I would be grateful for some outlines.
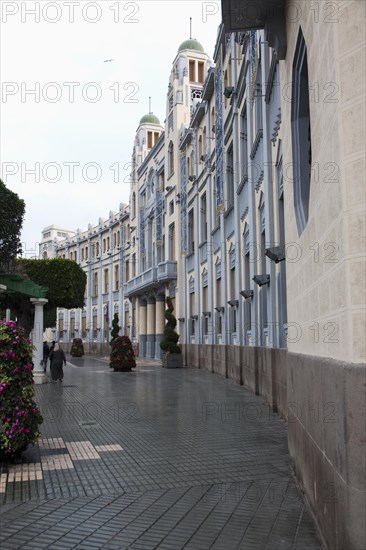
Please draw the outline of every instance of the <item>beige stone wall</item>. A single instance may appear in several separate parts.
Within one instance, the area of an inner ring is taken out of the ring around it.
[[[288,50],[286,60],[281,63],[281,84],[284,97],[282,127],[283,136],[286,237],[287,243],[295,243],[290,254],[298,259],[287,259],[288,321],[297,325],[298,339],[293,329],[288,347],[290,351],[354,362],[365,362],[365,164],[365,2],[349,0],[332,4],[336,12],[330,14],[330,3],[318,2],[320,13],[314,13],[311,2],[300,0],[297,23],[287,21]],[[310,107],[313,167],[311,185],[308,223],[299,239],[295,220],[292,178],[291,101],[292,63],[300,24],[307,45],[310,94]]]

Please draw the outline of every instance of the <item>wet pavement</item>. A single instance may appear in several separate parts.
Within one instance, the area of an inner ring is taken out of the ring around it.
[[[233,382],[207,371],[189,368],[164,370],[158,361],[140,359],[136,370],[129,373],[114,373],[105,360],[89,357],[68,359],[63,382],[36,386],[36,399],[44,417],[39,444],[29,447],[20,460],[1,465],[1,549],[87,549],[104,548],[108,549],[221,550],[313,550],[321,548],[313,521],[308,512],[291,472],[285,423],[258,397]]]

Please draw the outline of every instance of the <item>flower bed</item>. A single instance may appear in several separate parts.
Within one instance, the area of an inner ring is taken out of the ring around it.
[[[34,400],[32,351],[33,347],[29,339],[25,337],[24,332],[14,321],[0,320],[0,446],[0,456],[13,456],[22,452],[31,443],[35,443],[40,435],[39,425],[44,421]]]

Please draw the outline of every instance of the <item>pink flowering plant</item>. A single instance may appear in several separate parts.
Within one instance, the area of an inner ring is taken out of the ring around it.
[[[131,340],[126,336],[117,336],[112,342],[111,346],[110,363],[110,368],[114,368],[115,371],[136,368],[136,364],[135,355],[132,344]]]
[[[29,339],[25,337],[24,331],[13,321],[0,320],[0,456],[13,456],[22,452],[31,443],[35,443],[40,435],[39,425],[44,421],[34,400],[32,352],[33,347]]]

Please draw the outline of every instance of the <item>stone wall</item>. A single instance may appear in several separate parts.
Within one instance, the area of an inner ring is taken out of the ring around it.
[[[288,430],[288,443],[296,474],[304,490],[321,530],[328,547],[335,550],[362,550],[366,549],[365,516],[365,398],[366,376],[365,365],[347,364],[335,360],[288,353],[287,360]]]
[[[291,353],[286,350],[250,346],[186,345],[183,351],[185,364],[192,367],[202,368],[234,380],[264,398],[288,423],[288,445],[295,472],[307,498],[328,548],[334,550],[362,550],[366,549],[365,516],[365,425],[366,365],[347,364],[335,360]]]
[[[273,410],[285,417],[287,416],[286,373],[286,351],[282,349],[273,349],[260,347],[217,345],[208,345],[188,344],[183,346],[184,364],[191,367],[204,368],[209,371],[234,380],[239,384],[243,385],[255,393],[264,397],[272,406]]]

